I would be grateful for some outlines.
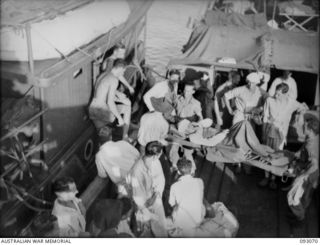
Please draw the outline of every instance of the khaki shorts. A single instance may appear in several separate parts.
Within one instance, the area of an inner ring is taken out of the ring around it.
[[[100,128],[104,126],[113,122],[115,118],[111,111],[107,109],[93,107],[89,107],[89,117],[94,123],[97,128]]]
[[[108,109],[107,108],[105,109],[103,108],[90,106],[89,109],[89,117],[94,123],[96,128],[99,129],[105,126],[111,126],[115,119],[115,117],[112,112]],[[119,113],[119,114],[123,114],[128,107],[128,106],[121,104],[117,104],[116,106]]]

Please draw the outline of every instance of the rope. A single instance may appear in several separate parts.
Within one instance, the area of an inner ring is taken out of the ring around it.
[[[157,75],[162,78],[166,79],[167,78],[156,71],[151,67],[152,66],[147,65],[142,66],[149,69],[149,70]]]
[[[31,85],[29,89],[24,93],[22,98],[21,98],[22,100],[24,96],[25,97],[31,90],[32,88],[33,90],[34,85]]]

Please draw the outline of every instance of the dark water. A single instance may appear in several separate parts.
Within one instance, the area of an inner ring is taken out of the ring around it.
[[[153,66],[156,71],[162,74],[165,73],[167,63],[172,58],[176,57],[181,54],[181,48],[187,41],[191,33],[192,29],[187,27],[189,17],[195,18],[201,14],[207,1],[203,0],[155,0],[148,13],[147,36],[147,40],[146,44],[147,48],[147,63]]]

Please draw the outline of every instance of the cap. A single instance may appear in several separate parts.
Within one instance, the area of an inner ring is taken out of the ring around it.
[[[260,82],[260,75],[258,73],[254,72],[252,73],[250,73],[249,76],[248,74],[246,78],[250,83],[259,84]]]

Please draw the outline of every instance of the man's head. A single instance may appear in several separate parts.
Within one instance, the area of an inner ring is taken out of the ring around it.
[[[179,82],[180,78],[180,74],[179,70],[175,70],[174,68],[174,70],[170,70],[169,73],[169,81],[175,83]]]
[[[191,161],[183,157],[184,158],[179,159],[177,163],[177,167],[179,171],[182,175],[186,175],[191,174],[192,166],[192,165]]]
[[[121,44],[123,43],[119,43],[115,45],[113,49],[113,57],[116,59],[124,59],[125,57],[125,51],[126,53],[125,45]]]
[[[232,82],[232,84],[236,86],[237,85],[238,85],[241,79],[240,74],[236,71],[231,71],[229,74],[230,77],[229,78]]]
[[[145,156],[147,157],[151,157],[160,158],[160,155],[161,157],[163,147],[161,143],[157,141],[152,141],[148,143],[147,144],[145,150]]]
[[[282,73],[282,77],[285,81],[286,80],[290,77],[291,77],[292,73],[288,70],[284,70]]]
[[[247,86],[250,89],[255,89],[256,87],[260,82],[260,76],[255,72],[250,73],[249,76],[248,74],[246,78]]]
[[[198,89],[201,87],[201,81],[198,79],[197,79],[193,81],[195,89],[197,90]]]
[[[190,99],[195,92],[195,86],[194,82],[188,81],[187,81],[184,86],[184,90],[183,94],[186,99]]]
[[[311,117],[311,118],[306,119],[303,127],[304,134],[307,136],[318,135],[319,133],[319,120],[318,120],[315,118]]]
[[[283,95],[287,94],[287,93],[289,90],[289,86],[287,84],[283,83],[279,84],[278,84],[275,89],[275,98],[278,99],[282,98],[283,96]]]
[[[124,74],[124,73],[126,66],[126,62],[122,59],[116,59],[114,62],[113,66],[112,71],[114,75],[120,77],[118,76],[123,76]]]
[[[74,179],[70,177],[64,177],[55,181],[53,185],[53,190],[59,200],[64,201],[70,201],[74,199],[75,199],[76,195],[78,192]]]

